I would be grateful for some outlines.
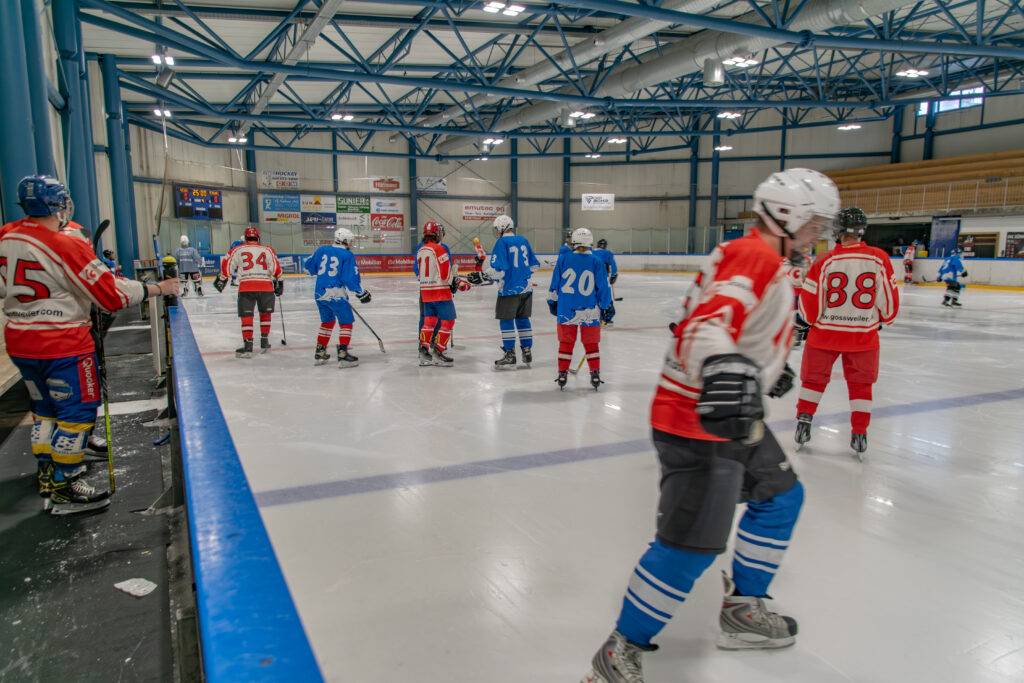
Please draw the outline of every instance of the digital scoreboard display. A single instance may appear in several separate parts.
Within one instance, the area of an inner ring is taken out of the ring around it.
[[[223,220],[222,196],[220,190],[189,186],[175,186],[175,216],[181,218],[203,220]]]

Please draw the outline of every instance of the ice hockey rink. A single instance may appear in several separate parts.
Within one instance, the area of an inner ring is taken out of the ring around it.
[[[328,681],[508,682],[577,681],[614,624],[628,574],[652,537],[658,480],[657,460],[649,438],[648,411],[669,333],[692,274],[624,273],[618,281],[615,326],[601,331],[601,391],[592,391],[585,367],[560,393],[555,384],[556,327],[543,302],[549,276],[540,272],[534,314],[534,366],[496,372],[492,363],[500,355],[493,286],[456,295],[454,368],[418,367],[415,340],[418,312],[412,276],[363,277],[374,301],[356,308],[385,340],[386,354],[357,319],[351,349],[361,361],[349,370],[311,364],[318,321],[309,278],[288,278],[283,299],[288,346],[281,346],[280,309],[273,318],[271,353],[236,360],[240,337],[233,290],[183,300],[248,479],[322,672]],[[1007,682],[1024,680],[1024,371],[1018,354],[1024,325],[1024,294],[967,287],[960,310],[943,309],[939,287],[905,287],[900,315],[882,334],[882,357],[866,460],[860,464],[849,449],[848,402],[839,364],[816,417],[812,441],[797,454],[792,441],[797,390],[771,402],[768,420],[806,486],[807,500],[782,569],[771,589],[776,608],[800,621],[796,647],[770,652],[725,652],[715,649],[721,572],[731,555],[718,558],[643,662],[650,683],[720,681],[797,682]]]

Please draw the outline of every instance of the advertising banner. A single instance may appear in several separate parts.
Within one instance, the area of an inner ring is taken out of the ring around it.
[[[346,227],[354,231],[364,231],[369,228],[370,218],[370,214],[366,213],[337,213],[337,225],[340,227]]]
[[[333,213],[337,211],[336,199],[334,195],[322,195],[318,194],[312,195],[302,194],[300,197],[300,210],[303,212],[329,212]]]
[[[1008,232],[1006,236],[1006,244],[1004,252],[1004,256],[1008,258],[1024,258],[1024,232]]]
[[[957,246],[957,241],[961,222],[959,217],[933,217],[929,247],[929,257],[945,257],[950,255]]]
[[[222,255],[202,255],[201,273],[203,277],[215,276],[220,273]]]
[[[473,203],[473,204],[463,204],[462,220],[491,220],[506,213],[506,207],[502,205]]]
[[[303,225],[327,225],[334,226],[337,222],[337,214],[333,212],[329,213],[324,213],[301,211],[301,221]]]
[[[403,213],[404,203],[397,199],[387,198],[373,198],[371,214],[398,214]]]
[[[418,194],[423,194],[446,195],[448,190],[447,185],[447,178],[441,177],[429,177],[423,176],[421,177],[416,177],[416,189]]]
[[[260,187],[264,189],[297,189],[299,186],[299,175],[297,171],[267,170],[260,171],[259,182]]]
[[[323,245],[333,244],[334,238],[334,225],[321,226],[311,225],[303,225],[302,230],[302,246],[309,248],[314,248]]]
[[[389,193],[404,194],[404,181],[401,177],[387,176],[375,176],[370,178],[372,191],[376,192]]]
[[[365,197],[336,196],[336,211],[339,213],[362,213],[366,214],[370,213],[370,197]]]
[[[380,231],[404,231],[405,227],[404,220],[404,216],[400,214],[378,214],[374,213],[370,215],[370,226],[371,230]]]
[[[261,195],[261,204],[263,212],[263,222],[299,223],[301,218],[300,213],[301,202],[299,194],[287,194],[285,195]]]
[[[582,211],[610,211],[614,210],[614,194],[604,193],[582,193]]]
[[[364,273],[412,272],[413,260],[413,255],[357,255],[355,258],[360,271]]]

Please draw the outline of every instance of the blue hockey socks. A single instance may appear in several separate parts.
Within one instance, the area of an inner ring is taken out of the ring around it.
[[[741,595],[761,597],[767,595],[767,590],[781,562],[788,545],[803,502],[804,490],[799,480],[791,489],[760,503],[749,502],[745,513],[739,523],[733,563],[733,577],[737,593]]]
[[[502,347],[506,352],[515,348],[516,335],[515,328],[515,320],[500,320],[499,322],[502,339]]]
[[[520,346],[528,348],[532,346],[532,328],[529,318],[518,318],[514,320],[515,326],[518,330]]]

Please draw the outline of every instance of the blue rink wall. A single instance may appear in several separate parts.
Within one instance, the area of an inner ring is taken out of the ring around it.
[[[170,308],[174,388],[180,433],[191,548],[204,672],[207,680],[216,683],[299,681],[314,683],[323,679],[247,481],[184,307]]]

